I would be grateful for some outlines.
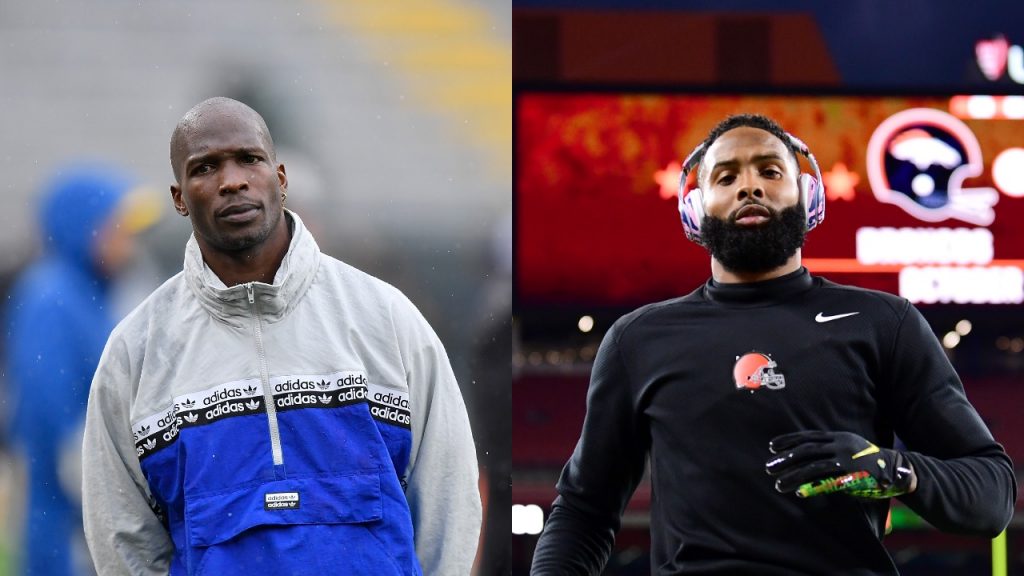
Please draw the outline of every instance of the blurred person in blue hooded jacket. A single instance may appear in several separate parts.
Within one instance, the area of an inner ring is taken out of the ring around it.
[[[134,235],[154,222],[157,215],[135,188],[132,181],[119,169],[100,165],[75,165],[58,173],[43,192],[39,215],[43,255],[22,272],[11,291],[5,313],[7,344],[6,366],[10,397],[10,438],[26,465],[28,476],[22,570],[23,574],[61,576],[75,573],[71,544],[81,531],[81,504],[62,490],[57,463],[63,446],[78,433],[85,411],[90,384],[107,337],[118,319],[113,316],[109,292],[112,279],[132,259]]]

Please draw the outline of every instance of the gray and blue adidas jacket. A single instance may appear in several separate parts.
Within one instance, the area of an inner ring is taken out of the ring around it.
[[[187,244],[184,271],[171,278],[116,327],[106,345],[89,396],[83,455],[84,529],[99,574],[293,574],[468,575],[475,554],[481,516],[475,452],[464,404],[443,347],[417,309],[395,288],[322,253],[298,217],[288,211],[293,225],[291,244],[272,285],[256,282],[227,288],[205,265],[194,237]]]

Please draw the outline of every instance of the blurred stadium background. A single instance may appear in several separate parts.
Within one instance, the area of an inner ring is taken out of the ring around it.
[[[288,205],[301,214],[324,251],[398,286],[416,303],[444,341],[469,405],[483,465],[495,475],[503,518],[508,516],[509,335],[512,254],[511,181],[511,29],[508,6],[494,0],[413,0],[187,1],[174,3],[116,0],[100,1],[0,2],[0,164],[4,172],[0,229],[0,289],[5,295],[13,277],[40,253],[36,236],[36,201],[45,182],[67,162],[94,159],[117,163],[152,189],[166,206],[160,223],[140,238],[142,256],[118,285],[117,306],[122,315],[162,281],[180,270],[190,224],[171,210],[168,141],[175,123],[193,104],[221,94],[243,100],[264,114],[290,178]],[[0,434],[0,575],[17,573],[23,511],[24,470]],[[0,430],[8,419],[6,389],[0,374]]]
[[[810,234],[804,256],[811,271],[837,281],[901,294],[915,302],[927,318],[963,380],[967,394],[1020,470],[1024,459],[1024,389],[1024,272],[1024,123],[1024,6],[1011,2],[934,0],[835,2],[711,0],[514,0],[512,15],[516,282],[513,327],[513,573],[525,574],[554,493],[554,484],[581,431],[590,366],[603,334],[619,316],[643,304],[688,293],[710,276],[707,254],[684,238],[676,209],[679,163],[717,121],[731,113],[758,112],[770,115],[809,145],[821,165],[829,196],[826,223]],[[1006,567],[997,558],[994,572],[992,542],[940,533],[897,502],[892,511],[894,530],[884,541],[904,575],[1024,574],[1024,518],[1019,509],[1007,533]],[[648,575],[650,487],[642,484],[628,507],[606,575]],[[948,167],[933,170],[927,161],[900,184],[893,168],[929,154],[896,146],[913,139],[957,152]],[[952,174],[965,175],[962,195],[948,194]],[[926,132],[914,131],[926,114],[932,123]]]

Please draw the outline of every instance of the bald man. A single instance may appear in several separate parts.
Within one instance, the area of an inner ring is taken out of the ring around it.
[[[169,153],[176,183],[169,188],[176,211],[191,221],[194,233],[186,245],[184,270],[160,287],[111,333],[90,392],[84,448],[84,512],[87,539],[99,574],[468,574],[475,554],[481,516],[475,453],[464,404],[443,346],[416,308],[395,288],[322,253],[297,214],[285,208],[288,184],[285,167],[276,160],[272,137],[259,113],[227,97],[198,103],[175,127]]]

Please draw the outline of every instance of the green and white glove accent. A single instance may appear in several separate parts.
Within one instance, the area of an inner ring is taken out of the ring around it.
[[[909,493],[917,483],[912,465],[899,451],[879,447],[860,436],[849,432],[801,431],[776,437],[769,444],[770,453],[777,455],[766,463],[766,472],[776,478],[775,489],[782,493],[795,492],[800,498],[839,492],[862,498],[884,499]]]

